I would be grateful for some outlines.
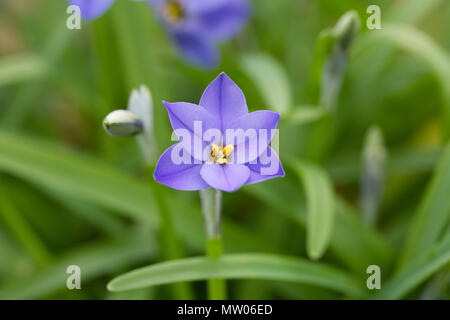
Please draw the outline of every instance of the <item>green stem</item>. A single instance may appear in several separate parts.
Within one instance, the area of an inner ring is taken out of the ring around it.
[[[213,259],[217,259],[221,257],[223,249],[221,234],[221,210],[222,196],[221,191],[209,188],[200,191],[200,195],[202,206],[203,215],[205,220],[206,236],[206,246],[207,256]],[[207,288],[208,290],[208,299],[213,300],[226,300],[226,284],[224,279],[217,278],[208,280]]]
[[[216,278],[218,279],[212,279],[208,280],[207,286],[208,294],[208,300],[226,300],[226,283],[224,279]],[[222,244],[222,239],[220,236],[217,238],[207,239],[207,253],[208,257],[215,259],[219,258],[222,254],[223,247]]]
[[[152,189],[156,200],[156,204],[159,210],[158,209],[161,224],[160,233],[160,238],[162,250],[163,260],[171,260],[178,259],[183,257],[183,252],[176,234],[172,217],[164,192],[161,192],[161,187],[155,183],[151,183]],[[193,299],[193,295],[190,286],[186,283],[176,283],[172,285],[174,294],[176,299],[185,300]]]

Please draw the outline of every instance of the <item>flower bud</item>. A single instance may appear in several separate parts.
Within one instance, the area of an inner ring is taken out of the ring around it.
[[[349,11],[341,17],[332,30],[332,34],[333,34],[337,42],[337,44],[341,45],[344,50],[347,50],[355,39],[359,32],[361,27],[361,22],[357,12],[353,11]]]
[[[350,11],[343,15],[332,29],[322,37],[324,52],[327,56],[323,64],[321,80],[320,105],[326,109],[331,110],[335,108],[341,88],[347,64],[348,57],[348,51],[360,30],[361,23],[358,14],[354,11]]]
[[[382,133],[378,127],[372,127],[368,130],[362,155],[362,161],[363,169],[361,179],[361,209],[365,219],[369,225],[375,224],[377,219],[378,211],[381,202],[384,184],[384,168],[386,156],[387,153],[385,147]]]
[[[143,128],[142,134],[137,137],[141,152],[146,162],[150,164],[156,160],[156,154],[157,146],[153,128],[153,103],[151,94],[148,88],[142,85],[138,90],[133,90],[130,96],[128,104],[128,110],[138,116],[142,120]]]
[[[142,120],[144,128],[144,131],[148,132],[152,130],[153,124],[153,105],[150,91],[146,87],[142,85],[138,90],[133,90],[130,96],[128,103],[128,110],[132,112],[138,116]]]
[[[133,112],[126,110],[115,110],[106,116],[103,122],[103,126],[109,135],[115,137],[124,137],[133,136],[140,133],[144,131],[144,124],[142,120],[138,115]]]

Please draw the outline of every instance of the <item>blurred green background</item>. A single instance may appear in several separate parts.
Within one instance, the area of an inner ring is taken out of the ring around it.
[[[170,259],[204,255],[204,229],[198,192],[183,192],[156,185],[133,138],[110,138],[102,128],[102,119],[112,110],[125,108],[131,90],[143,84],[150,88],[154,101],[155,133],[160,153],[172,144],[170,124],[161,100],[198,102],[205,87],[223,70],[244,90],[250,110],[271,108],[282,113],[280,128],[280,156],[287,173],[285,178],[248,186],[232,194],[223,194],[223,234],[226,253],[267,253],[290,256],[309,263],[308,241],[324,241],[324,255],[315,263],[351,277],[358,293],[315,274],[314,268],[301,279],[239,279],[227,281],[230,299],[315,299],[374,298],[449,299],[450,262],[450,149],[447,145],[450,128],[450,1],[440,0],[367,1],[363,0],[253,0],[252,15],[244,30],[232,41],[221,46],[222,62],[216,70],[203,71],[187,65],[177,54],[147,4],[118,0],[105,15],[92,22],[82,21],[82,30],[67,30],[65,0],[1,0],[0,5],[0,299],[163,299],[206,297],[204,281],[159,286],[118,293],[107,292],[106,284],[116,276],[130,270]],[[348,62],[342,76],[342,88],[331,111],[318,106],[322,67],[319,32],[332,27],[348,10],[355,10],[361,19],[361,31],[346,53]],[[386,158],[381,171],[383,192],[372,196],[378,221],[369,225],[361,209],[361,185],[368,167],[361,153],[367,146],[366,134],[371,126],[377,126],[383,135]],[[311,229],[312,203],[328,202],[332,196],[332,217],[317,215],[331,225],[328,233]],[[66,268],[73,264],[81,266],[82,291],[66,289]],[[381,266],[382,290],[366,289],[367,266]],[[380,5],[382,30],[368,30],[366,8],[372,4]],[[331,184],[333,191],[321,193]]]

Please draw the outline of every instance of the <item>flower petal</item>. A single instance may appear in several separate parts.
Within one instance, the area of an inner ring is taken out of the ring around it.
[[[234,145],[233,160],[234,163],[247,163],[256,160],[267,148],[275,132],[280,116],[278,113],[266,110],[261,110],[244,115],[232,122],[226,129],[224,133],[225,137],[225,145],[231,144]]]
[[[245,97],[242,91],[225,73],[221,73],[205,90],[202,96],[199,104],[215,115],[220,116],[222,127],[221,126],[222,131],[227,128],[229,124],[239,117],[249,113]]]
[[[94,19],[100,16],[106,12],[110,7],[115,0],[69,0],[69,4],[79,6],[81,11],[81,15],[83,19],[88,20]]]
[[[250,175],[246,183],[247,184],[251,184],[274,178],[279,177],[283,177],[285,174],[284,170],[278,156],[274,150],[270,146],[258,159],[256,164],[245,164],[250,170]]]
[[[174,161],[174,150],[176,151],[182,149],[179,144],[175,144],[167,149],[161,156],[157,163],[153,178],[158,182],[174,189],[189,191],[200,190],[208,187],[208,184],[201,178],[200,171],[202,166],[198,164],[194,164],[194,160],[191,156],[187,164],[182,163],[176,164],[179,161]]]
[[[200,13],[197,18],[200,25],[211,38],[218,40],[224,41],[233,37],[241,30],[249,15],[249,7],[246,1],[238,0],[230,0],[226,1],[218,1],[222,3],[211,9],[206,11],[205,10]]]
[[[233,192],[237,190],[245,184],[250,174],[250,169],[244,165],[234,164],[228,164],[222,165],[214,163],[205,163],[200,170],[200,174],[204,181],[214,188],[224,191],[229,192]]]
[[[194,16],[213,10],[215,10],[222,7],[226,4],[234,0],[178,0],[189,15]],[[237,1],[246,1],[244,0],[235,0]]]
[[[173,30],[170,32],[175,44],[185,58],[192,63],[201,67],[208,69],[212,68],[218,64],[219,56],[215,43],[201,32],[195,31],[189,31]]]
[[[171,103],[164,101],[162,101],[167,110],[172,127],[186,151],[196,159],[203,161],[203,151],[210,145],[212,141],[204,141],[204,135],[205,131],[210,129],[219,131],[220,135],[220,126],[218,119],[214,118],[209,111],[198,105],[183,102]]]

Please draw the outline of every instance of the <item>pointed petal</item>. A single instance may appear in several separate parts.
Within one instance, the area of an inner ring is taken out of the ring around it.
[[[258,159],[256,164],[245,164],[250,170],[250,175],[246,183],[247,184],[251,184],[274,178],[279,177],[284,177],[285,173],[281,163],[278,156],[274,150],[270,146]]]
[[[94,19],[100,16],[106,12],[110,7],[115,0],[69,0],[69,4],[79,6],[81,11],[81,15],[83,19],[88,20]]]
[[[233,192],[237,190],[245,184],[250,174],[250,169],[244,165],[234,164],[229,165],[229,164],[222,165],[213,163],[206,163],[201,167],[200,173],[204,181],[214,188],[224,191],[229,192]]]
[[[247,2],[244,0],[181,0],[183,7],[188,14],[197,16],[200,14],[208,12],[214,10],[216,10],[223,7],[231,2]]]
[[[227,128],[229,124],[237,118],[248,113],[248,110],[245,97],[242,91],[225,73],[221,73],[205,90],[202,96],[199,104],[211,112],[212,114],[220,116],[222,127],[222,131]]]
[[[174,189],[187,191],[200,190],[208,187],[208,184],[201,178],[200,171],[202,166],[198,164],[194,164],[194,159],[190,157],[190,163],[186,164],[182,163],[176,164],[179,161],[174,161],[175,157],[172,153],[173,150],[179,150],[180,148],[179,144],[175,144],[167,149],[161,156],[157,163],[153,178],[158,182]]]
[[[181,53],[183,57],[192,63],[203,68],[210,69],[214,67],[218,64],[219,60],[219,55],[215,44],[210,38],[203,35],[202,32],[185,32],[179,30],[170,32],[175,44]]]
[[[210,129],[220,131],[219,129],[220,125],[217,119],[212,116],[205,108],[194,104],[182,102],[172,103],[162,101],[167,110],[172,127],[186,151],[196,159],[203,161],[203,151],[210,145],[211,141],[203,141],[205,131]]]
[[[201,27],[211,38],[222,41],[229,39],[236,35],[242,28],[248,18],[250,9],[246,1],[238,0],[229,0],[227,1],[222,1],[223,3],[210,10],[201,12],[198,16],[198,20]]]
[[[244,115],[232,122],[226,129],[224,133],[225,137],[225,145],[231,144],[234,145],[233,160],[234,163],[245,163],[253,161],[263,153],[267,148],[274,134],[280,118],[279,114],[275,112],[265,110],[261,110]]]

